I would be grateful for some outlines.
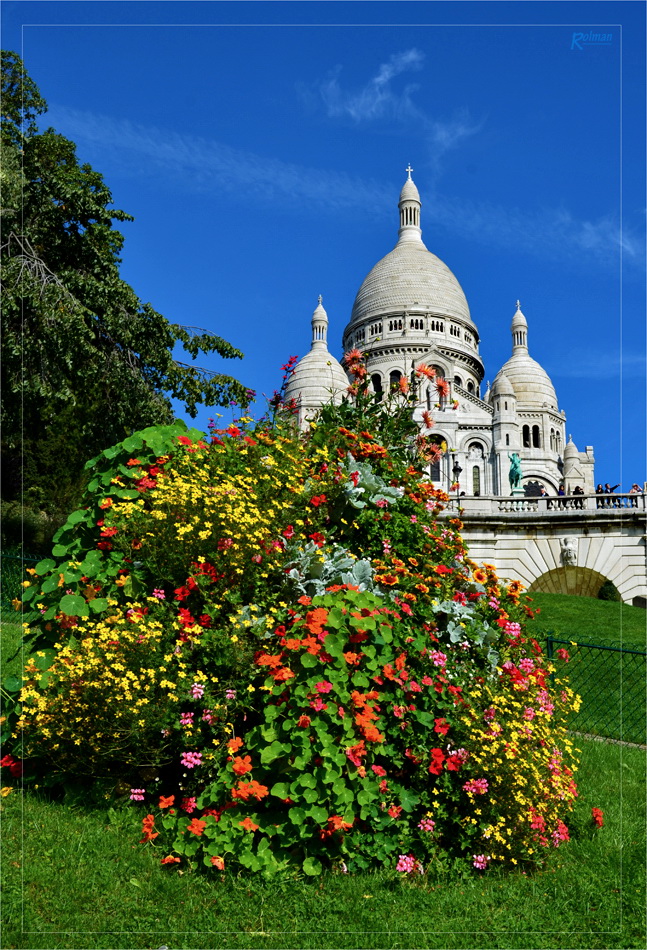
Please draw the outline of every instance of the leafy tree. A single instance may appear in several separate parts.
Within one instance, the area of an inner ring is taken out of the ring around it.
[[[40,132],[35,121],[48,107],[15,52],[2,52],[2,231],[3,315],[2,432],[3,500],[24,497],[27,504],[63,513],[75,502],[83,480],[84,461],[141,427],[172,422],[171,397],[182,401],[189,415],[195,417],[198,405],[247,404],[251,393],[233,377],[207,371],[193,364],[199,353],[216,353],[227,359],[243,355],[219,336],[169,322],[148,303],[143,303],[119,274],[120,254],[124,239],[113,223],[133,220],[131,216],[112,206],[112,196],[100,173],[78,161],[74,143],[50,128]],[[181,343],[192,362],[180,362],[173,353]]]

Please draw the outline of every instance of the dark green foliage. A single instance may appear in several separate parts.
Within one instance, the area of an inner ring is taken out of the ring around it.
[[[598,593],[598,599],[606,601],[620,602],[622,598],[619,592],[611,580],[606,580],[602,585]]]

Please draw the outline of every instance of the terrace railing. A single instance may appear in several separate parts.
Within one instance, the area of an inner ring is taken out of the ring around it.
[[[612,517],[626,515],[631,512],[639,512],[644,513],[647,507],[647,493],[569,495],[565,496],[478,496],[465,495],[457,497],[452,493],[447,506],[451,511],[459,507],[463,509],[466,516],[483,514],[484,515],[506,513],[536,513],[550,518],[554,513],[578,515],[585,511],[587,515]]]

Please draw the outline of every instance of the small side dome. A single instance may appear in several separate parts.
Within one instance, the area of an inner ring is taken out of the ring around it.
[[[518,410],[529,409],[558,409],[557,398],[554,387],[546,371],[529,355],[527,339],[527,320],[521,311],[519,301],[517,301],[517,308],[511,324],[512,342],[512,356],[502,367],[494,381],[495,387],[500,376],[505,375],[511,384],[517,399]]]
[[[564,449],[564,461],[577,460],[579,459],[579,453],[576,446],[572,440],[572,436],[569,435],[569,439]]]
[[[327,349],[327,334],[328,318],[320,295],[318,305],[312,316],[312,329],[313,333],[311,349],[296,365],[286,387],[285,394],[285,401],[295,400],[299,406],[299,422],[302,426],[320,407],[332,401],[338,404],[346,393],[349,383],[347,376],[341,365]]]
[[[490,392],[492,397],[501,396],[516,398],[516,394],[511,382],[504,372],[500,370],[495,379]]]

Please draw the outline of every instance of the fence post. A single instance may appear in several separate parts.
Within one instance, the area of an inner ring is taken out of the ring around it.
[[[554,655],[554,641],[550,633],[546,637],[546,641],[547,657],[550,663],[552,662]],[[549,676],[551,688],[554,688],[555,682],[555,674],[553,671]]]

